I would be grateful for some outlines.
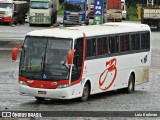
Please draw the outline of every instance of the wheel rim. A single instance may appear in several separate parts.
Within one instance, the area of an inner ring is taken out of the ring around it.
[[[133,90],[133,86],[132,82],[133,84],[132,80],[129,85],[129,91],[132,91]]]
[[[85,85],[83,92],[83,97],[86,97],[88,94],[88,90],[86,86]]]

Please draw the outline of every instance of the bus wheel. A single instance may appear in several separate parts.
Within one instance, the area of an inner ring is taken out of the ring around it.
[[[130,75],[128,83],[128,87],[124,89],[126,93],[130,93],[134,92],[135,84],[133,75]]]
[[[88,100],[90,94],[89,85],[87,82],[84,86],[83,91],[83,92],[82,96],[80,100],[83,102]]]
[[[46,98],[38,97],[34,97],[38,100],[36,101],[44,101],[45,99]]]

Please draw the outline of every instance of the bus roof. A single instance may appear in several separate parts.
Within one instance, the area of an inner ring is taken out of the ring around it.
[[[140,31],[150,31],[150,30],[149,26],[144,24],[128,23],[116,23],[110,22],[112,23],[107,23],[100,25],[92,25],[86,26],[70,27],[52,28],[51,29],[37,30],[31,32],[26,35],[31,36],[38,36],[49,37],[66,38],[71,38],[73,39],[83,37],[83,33],[85,33],[87,37],[103,35],[112,34],[120,33],[124,33]]]

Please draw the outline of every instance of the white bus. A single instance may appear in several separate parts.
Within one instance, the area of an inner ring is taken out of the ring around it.
[[[19,90],[22,95],[26,95],[33,96],[39,100],[43,100],[47,98],[54,99],[70,99],[79,97],[82,101],[86,101],[89,97],[89,95],[113,90],[122,89],[127,92],[130,93],[134,91],[134,86],[140,84],[144,83],[149,81],[149,73],[151,60],[150,37],[150,28],[146,25],[142,24],[112,23],[107,23],[102,25],[82,26],[78,27],[58,28],[43,30],[38,30],[28,33],[25,38],[24,44],[13,49],[12,54],[12,58],[14,62],[17,57],[18,48],[22,48],[19,67]]]
[[[122,14],[122,19],[124,19],[125,21],[127,14],[126,8],[127,10],[125,0],[121,0],[121,4]]]

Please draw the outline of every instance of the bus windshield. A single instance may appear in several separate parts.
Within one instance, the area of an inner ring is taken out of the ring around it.
[[[79,12],[84,11],[85,5],[84,4],[74,3],[66,3],[65,6],[65,10],[68,11],[75,12]]]
[[[0,3],[0,8],[5,8],[12,9],[12,3]]]
[[[48,9],[50,7],[48,2],[31,2],[30,4],[30,8],[35,9]]]
[[[69,69],[66,64],[67,62],[67,55],[69,50],[71,50],[71,48],[72,40],[70,39],[55,38],[37,37],[26,37],[23,47],[21,56],[20,67],[19,75],[25,77],[29,79],[33,79],[50,80],[62,80],[69,79]]]

